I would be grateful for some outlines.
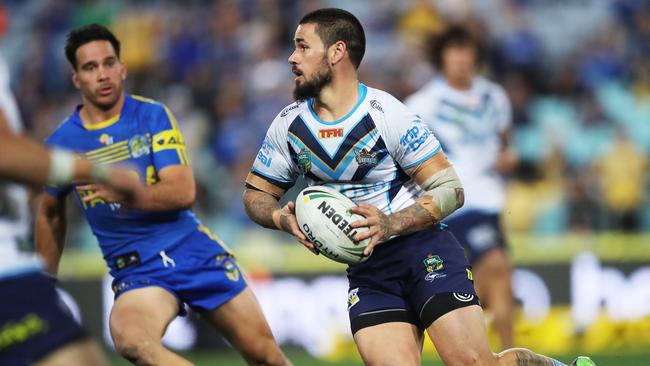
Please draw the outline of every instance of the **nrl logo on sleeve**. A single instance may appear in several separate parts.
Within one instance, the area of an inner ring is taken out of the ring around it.
[[[311,154],[308,150],[302,149],[297,155],[297,163],[300,173],[304,175],[305,174],[310,171],[311,167]]]
[[[332,129],[320,129],[319,132],[319,138],[324,138],[343,137],[343,128],[334,128]]]
[[[355,159],[360,166],[376,166],[378,163],[377,153],[369,151],[365,148],[359,150],[354,150],[355,155]]]

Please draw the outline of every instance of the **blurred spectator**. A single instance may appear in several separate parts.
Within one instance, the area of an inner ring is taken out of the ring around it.
[[[612,230],[639,231],[641,209],[645,206],[645,192],[648,161],[647,156],[636,147],[623,131],[618,130],[615,136],[615,140],[610,149],[595,162],[600,181],[600,193],[604,200],[605,210],[607,218],[607,228]]]

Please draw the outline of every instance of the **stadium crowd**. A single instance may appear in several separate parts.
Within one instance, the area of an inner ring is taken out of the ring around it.
[[[1,52],[11,68],[12,85],[29,134],[42,141],[79,102],[78,92],[73,88],[62,48],[66,33],[73,27],[94,22],[108,25],[123,42],[122,58],[129,73],[129,91],[164,102],[174,112],[184,133],[199,188],[195,208],[210,226],[220,225],[219,231],[252,228],[241,203],[242,183],[255,157],[257,149],[275,113],[291,102],[293,79],[287,60],[292,48],[293,26],[300,15],[322,6],[344,7],[357,15],[365,26],[369,45],[359,78],[370,86],[386,90],[403,99],[435,74],[426,59],[426,39],[449,22],[467,23],[483,40],[483,73],[504,86],[513,105],[513,144],[522,161],[510,180],[505,220],[509,230],[539,233],[558,233],[573,230],[650,232],[650,158],[650,5],[643,0],[576,1],[508,0],[470,1],[416,0],[300,1],[294,0],[148,1],[68,0],[24,1],[3,1],[0,11]]]

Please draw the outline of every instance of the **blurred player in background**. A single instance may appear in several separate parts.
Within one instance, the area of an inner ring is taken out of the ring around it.
[[[365,34],[357,18],[342,9],[320,9],[305,15],[299,23],[294,38],[295,50],[289,58],[295,78],[294,97],[297,101],[280,112],[272,123],[248,177],[243,200],[249,217],[262,226],[288,232],[312,252],[317,251],[298,228],[293,202],[278,208],[278,200],[301,174],[312,184],[323,184],[338,190],[359,204],[353,211],[366,217],[354,223],[352,227],[367,227],[368,231],[357,235],[355,240],[372,239],[364,254],[374,251],[368,260],[348,267],[349,282],[348,307],[354,340],[365,363],[371,365],[419,365],[424,329],[429,333],[445,365],[541,365],[558,366],[564,364],[524,349],[512,349],[493,355],[488,344],[482,310],[475,294],[468,263],[461,246],[439,221],[463,204],[463,190],[458,177],[440,147],[439,142],[419,118],[389,94],[358,82],[357,71],[365,51]]]
[[[130,179],[128,171],[117,168],[112,169],[94,165],[87,160],[75,158],[72,153],[61,150],[48,151],[39,145],[18,135],[22,128],[18,111],[8,85],[8,68],[0,59],[0,291],[0,353],[0,365],[24,366],[28,365],[49,366],[81,366],[106,364],[100,347],[90,339],[81,327],[76,323],[56,292],[54,280],[43,273],[43,263],[34,253],[28,254],[20,250],[19,242],[27,239],[30,221],[27,204],[27,194],[24,188],[16,184],[10,184],[7,180],[33,186],[69,184],[72,180],[83,181],[97,180],[126,198],[127,203],[136,198],[140,190],[138,182]]]
[[[473,271],[476,288],[482,304],[491,311],[494,326],[499,335],[502,347],[507,348],[513,346],[513,301],[511,285],[512,268],[505,249],[505,239],[499,223],[499,217],[504,204],[505,189],[502,174],[512,172],[517,162],[516,154],[508,147],[508,138],[511,121],[511,107],[504,90],[498,85],[476,74],[480,51],[479,44],[470,31],[455,24],[435,38],[432,49],[433,63],[440,74],[425,85],[422,89],[406,99],[405,105],[419,115],[440,140],[447,155],[453,163],[462,181],[465,192],[465,205],[444,221],[465,249]]]
[[[173,115],[164,105],[145,98],[124,94],[123,85],[127,70],[120,60],[120,43],[104,26],[90,25],[73,30],[68,36],[65,53],[73,68],[72,81],[81,92],[83,103],[54,132],[47,140],[48,144],[67,148],[81,153],[90,160],[103,164],[123,162],[133,166],[132,174],[147,184],[141,199],[126,207],[121,196],[94,184],[47,187],[36,222],[36,242],[50,272],[56,274],[64,243],[65,223],[65,196],[73,191],[99,243],[111,274],[116,299],[110,317],[110,329],[117,351],[125,358],[138,365],[190,365],[189,361],[165,348],[160,341],[168,325],[176,316],[185,314],[185,303],[198,312],[239,350],[248,363],[258,365],[285,365],[289,364],[276,342],[256,300],[229,250],[207,227],[203,226],[190,210],[195,198],[195,183],[183,139]]]

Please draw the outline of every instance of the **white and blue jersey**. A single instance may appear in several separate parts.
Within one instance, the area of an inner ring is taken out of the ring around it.
[[[28,272],[41,271],[42,264],[35,254],[28,254],[20,251],[18,245],[20,240],[27,240],[30,230],[30,217],[28,205],[28,194],[26,188],[20,185],[0,180],[0,279]],[[9,67],[0,57],[0,111],[5,117],[11,131],[17,134],[21,133],[23,128],[22,123],[15,99],[10,89],[9,80]]]
[[[358,204],[365,203],[373,205],[388,215],[413,204],[423,190],[404,172],[432,157],[441,150],[438,140],[424,123],[400,102],[388,93],[358,83],[358,102],[350,113],[338,120],[330,122],[321,120],[313,109],[313,100],[291,104],[278,114],[271,125],[253,166],[252,173],[278,186],[285,188],[291,187],[300,175],[304,175],[309,184],[325,185],[337,189]]]
[[[506,131],[511,126],[511,107],[504,91],[500,86],[481,77],[475,77],[469,90],[462,91],[452,88],[442,76],[433,79],[420,90],[406,99],[405,104],[418,115],[439,138],[448,157],[452,161],[464,187],[465,203],[459,212],[473,210],[495,213],[501,211],[504,200],[504,190],[502,178],[493,168],[497,161],[501,145],[499,133]]]
[[[289,188],[301,174],[312,184],[324,185],[337,189],[358,204],[365,203],[377,207],[387,215],[412,205],[422,193],[422,189],[405,173],[411,168],[416,167],[441,151],[440,143],[420,118],[392,96],[382,91],[358,84],[358,103],[350,113],[335,122],[322,121],[313,110],[313,100],[293,104],[285,108],[274,120],[252,168],[252,173],[280,187]],[[477,302],[467,261],[460,246],[445,229],[433,227],[413,234],[394,237],[379,245],[367,261],[347,268],[349,282],[348,309],[353,334],[362,328],[388,322],[407,322],[425,328],[441,315],[453,309],[436,301],[430,301],[433,297],[445,299],[454,293],[465,298],[458,306],[466,306]],[[438,264],[434,269],[429,264],[432,260]]]

